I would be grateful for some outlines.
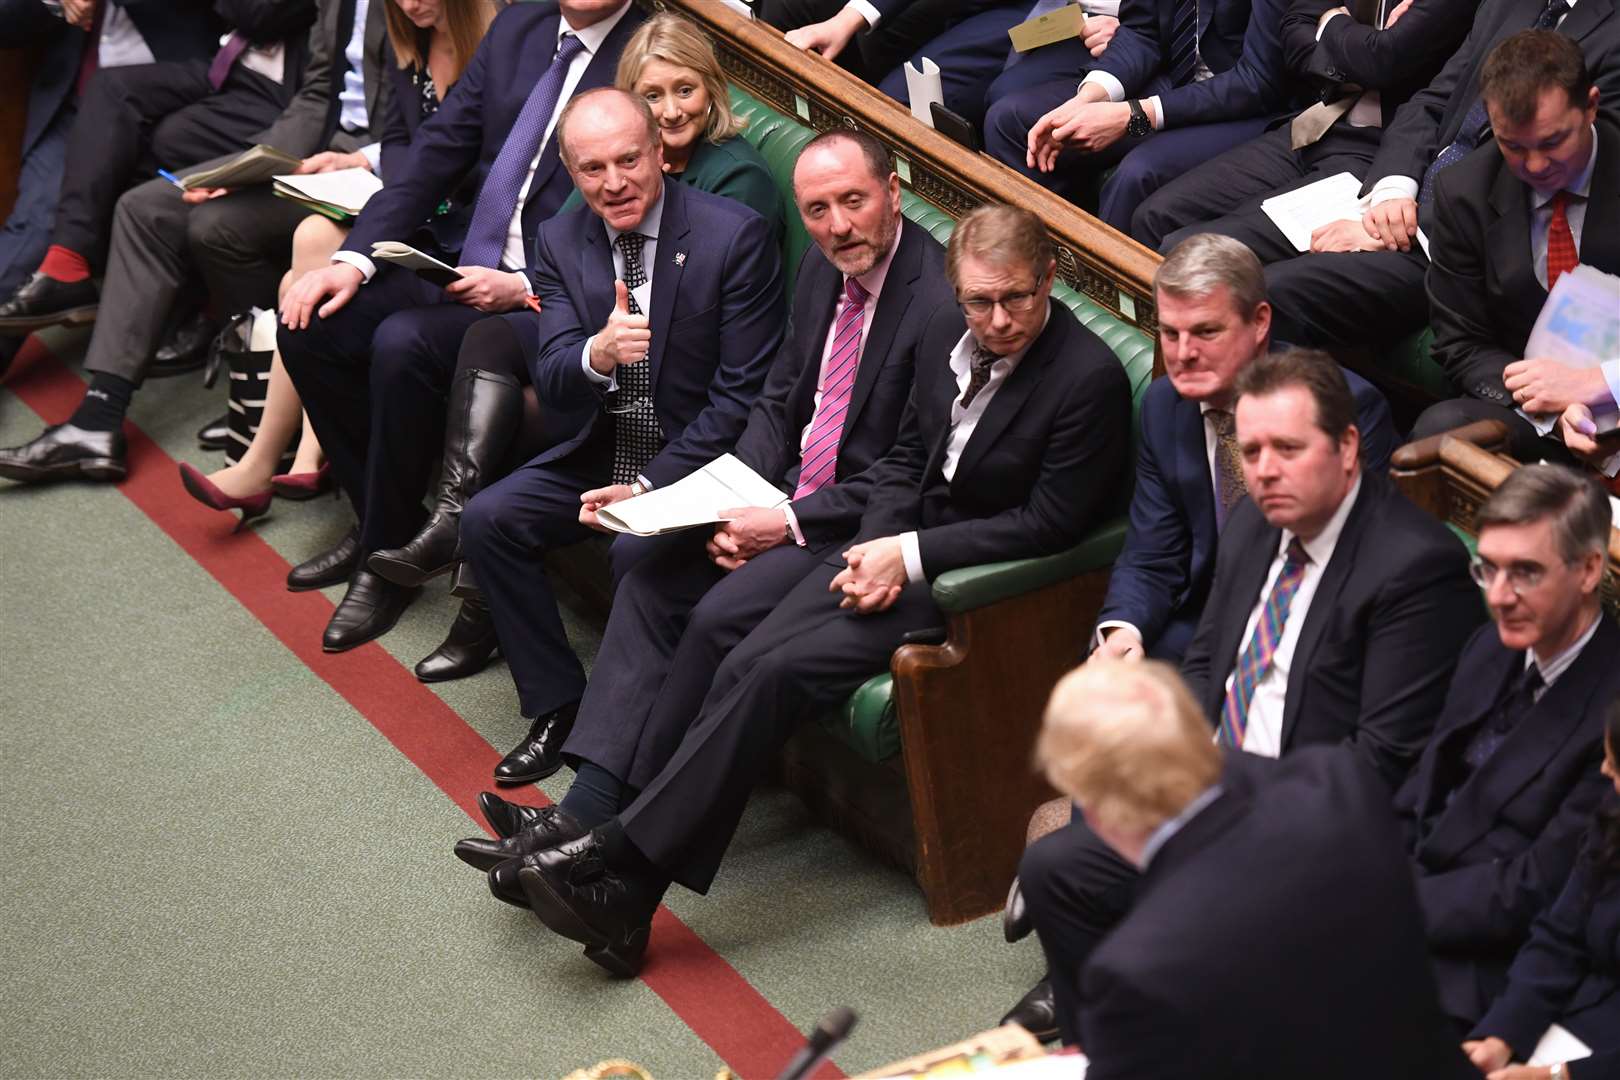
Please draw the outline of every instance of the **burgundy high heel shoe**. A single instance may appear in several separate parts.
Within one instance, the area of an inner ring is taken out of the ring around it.
[[[220,511],[239,510],[243,513],[234,531],[241,531],[251,520],[268,512],[273,496],[273,491],[245,497],[229,496],[221,490],[205,475],[188,463],[180,462],[179,469],[182,483],[188,493],[203,505]]]
[[[317,497],[333,487],[330,462],[325,462],[314,472],[278,474],[271,478],[272,491],[277,495],[295,501],[301,501]]]

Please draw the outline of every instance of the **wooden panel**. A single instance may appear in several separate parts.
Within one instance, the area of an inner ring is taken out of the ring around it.
[[[988,200],[1029,208],[1044,220],[1058,245],[1058,272],[1061,279],[1122,319],[1156,336],[1157,324],[1151,281],[1160,256],[984,154],[976,154],[915,120],[907,109],[825,59],[787,44],[780,32],[764,23],[748,20],[715,0],[638,0],[645,8],[678,10],[711,31],[726,74],[753,95],[820,132],[837,128],[865,130],[882,140],[896,156],[902,181],[914,192],[955,218]]]

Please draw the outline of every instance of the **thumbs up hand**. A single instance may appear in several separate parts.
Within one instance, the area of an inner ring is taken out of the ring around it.
[[[629,292],[623,280],[615,280],[615,306],[603,328],[592,338],[590,362],[592,369],[603,375],[611,375],[619,365],[636,363],[645,360],[650,344],[649,319],[644,315],[632,314],[629,309]]]

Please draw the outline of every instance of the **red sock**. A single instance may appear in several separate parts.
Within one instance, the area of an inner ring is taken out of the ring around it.
[[[59,245],[51,244],[38,270],[51,278],[64,283],[71,283],[85,280],[90,277],[90,267],[86,259],[78,253]]]

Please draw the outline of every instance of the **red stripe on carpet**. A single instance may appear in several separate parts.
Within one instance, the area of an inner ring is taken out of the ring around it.
[[[175,461],[135,426],[127,423],[130,475],[117,489],[165,532],[321,679],[334,689],[481,827],[485,826],[475,796],[491,785],[491,772],[502,756],[454,711],[375,642],[343,654],[325,654],[318,643],[334,606],[319,592],[289,593],[283,584],[290,565],[254,532],[230,533],[236,515],[210,510],[189,497],[180,485]],[[773,1076],[804,1043],[801,1035],[755,988],[668,909],[660,907],[642,980],[741,1077]],[[78,405],[85,383],[53,356],[36,337],[21,349],[5,386],[49,424],[64,422]],[[545,794],[532,786],[516,794],[519,800],[545,806]],[[845,1075],[828,1062],[814,1074],[819,1080],[834,1080]],[[636,1055],[633,1046],[603,1047],[604,1055]]]

